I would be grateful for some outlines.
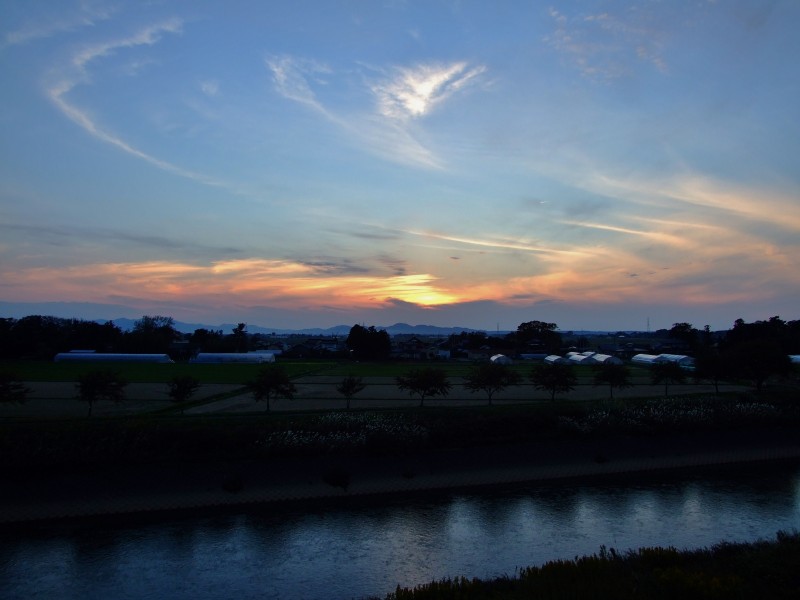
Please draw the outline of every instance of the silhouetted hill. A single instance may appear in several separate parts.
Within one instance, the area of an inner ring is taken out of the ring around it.
[[[396,323],[389,326],[383,326],[375,325],[376,329],[385,330],[391,335],[409,334],[416,335],[432,335],[447,336],[464,332],[482,331],[465,327],[442,327],[430,325],[412,325],[404,323]],[[285,335],[290,334],[311,335],[344,336],[349,334],[352,325],[339,325],[328,328],[285,329],[265,327],[247,323],[247,333],[274,334]],[[220,330],[225,334],[230,334],[239,323],[226,323],[215,325],[174,321],[175,330],[185,333],[192,333],[198,329],[204,329],[216,331]],[[132,329],[137,319],[120,318],[113,320],[114,324],[123,330],[128,331]],[[96,320],[102,324],[107,320]]]

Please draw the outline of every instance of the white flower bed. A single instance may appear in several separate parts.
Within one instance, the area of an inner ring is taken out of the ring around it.
[[[279,452],[284,451],[310,450],[319,451],[349,451],[366,447],[372,440],[381,439],[401,445],[409,445],[424,441],[429,433],[424,427],[410,422],[403,415],[372,413],[347,413],[333,412],[321,416],[314,422],[310,423],[308,429],[279,431],[269,433],[258,445],[266,450]]]

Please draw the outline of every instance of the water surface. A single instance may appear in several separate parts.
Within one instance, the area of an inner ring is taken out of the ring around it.
[[[517,569],[554,559],[596,553],[602,545],[620,550],[657,545],[691,549],[726,541],[747,541],[774,537],[777,530],[800,530],[800,467],[751,468],[722,476],[662,477],[595,484],[548,484],[478,493],[445,494],[429,497],[292,510],[271,508],[220,515],[163,519],[151,522],[49,527],[0,538],[0,588],[3,598],[134,599],[166,597],[178,599],[318,598],[336,599],[384,596],[398,585],[411,586],[443,577],[513,575]]]

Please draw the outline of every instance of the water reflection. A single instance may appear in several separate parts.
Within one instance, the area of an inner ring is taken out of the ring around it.
[[[728,541],[773,537],[777,530],[800,529],[800,468],[743,472],[736,477],[614,483],[586,486],[540,485],[482,494],[463,494],[307,511],[265,509],[255,512],[159,522],[34,532],[21,539],[0,540],[0,585],[4,598],[56,597],[63,598],[139,598],[160,597],[203,599],[230,598],[347,598],[386,594],[399,584],[409,586],[444,577],[512,575],[517,569],[551,560],[595,553],[603,545],[623,550],[644,546],[698,547]]]

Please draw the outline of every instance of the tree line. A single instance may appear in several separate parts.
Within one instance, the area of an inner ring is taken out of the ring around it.
[[[38,315],[31,315],[20,319],[0,318],[0,359],[29,359],[50,360],[58,353],[75,349],[127,353],[166,353],[175,358],[186,358],[197,352],[244,352],[252,348],[252,337],[246,332],[246,324],[240,323],[227,334],[220,330],[198,329],[191,334],[183,334],[176,330],[173,318],[163,316],[144,316],[135,322],[130,331],[124,331],[111,321],[103,323]],[[666,336],[682,344],[688,354],[695,357],[697,370],[707,379],[724,379],[733,373],[754,381],[759,388],[771,374],[785,373],[788,369],[786,355],[800,353],[800,320],[786,321],[775,316],[767,320],[746,323],[743,319],[736,319],[733,328],[721,335],[712,333],[707,325],[699,330],[689,323],[675,323],[671,329],[664,331]],[[517,354],[538,353],[556,354],[563,350],[564,341],[556,323],[535,320],[521,323],[515,331],[503,336],[490,336],[482,332],[464,332],[450,336],[444,346],[452,350],[507,350]],[[384,360],[390,357],[392,346],[389,333],[374,326],[353,325],[345,342],[350,357],[359,360]],[[186,342],[179,351],[174,343],[179,341]]]
[[[245,323],[240,323],[227,334],[221,330],[197,329],[191,334],[184,334],[176,330],[173,317],[157,316],[144,316],[135,322],[131,330],[125,331],[110,321],[103,323],[78,319],[68,319],[49,316],[33,315],[18,319],[0,318],[0,359],[19,359],[50,360],[58,353],[77,349],[113,353],[146,353],[169,354],[176,358],[182,358],[196,352],[244,352],[250,349],[251,339],[247,332]],[[188,349],[178,349],[174,343],[183,341],[188,343]]]

